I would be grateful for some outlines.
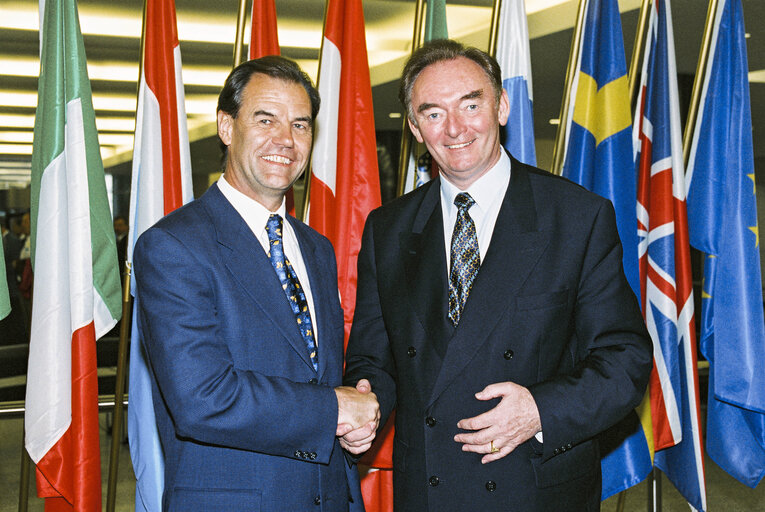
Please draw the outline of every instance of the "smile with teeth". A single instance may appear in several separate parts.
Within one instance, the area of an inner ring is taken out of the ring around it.
[[[468,146],[474,142],[474,140],[472,140],[467,142],[458,144],[450,145],[445,146],[449,149],[458,149],[463,148]]]
[[[262,158],[268,161],[281,164],[285,164],[285,165],[289,164],[293,161],[292,160],[280,155],[264,155],[260,158]]]

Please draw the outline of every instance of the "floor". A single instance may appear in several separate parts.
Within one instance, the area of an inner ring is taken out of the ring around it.
[[[706,465],[708,510],[712,512],[765,512],[765,484],[761,484],[755,489],[744,486],[725,473],[715,464],[707,458]],[[19,478],[22,432],[22,419],[0,419],[0,512],[14,512],[18,510]],[[127,444],[122,444],[120,449],[116,506],[116,512],[134,512],[134,503],[135,483]],[[647,488],[645,482],[625,491],[624,512],[641,512],[649,510]],[[662,510],[666,512],[689,511],[688,506],[665,476],[662,480]],[[104,511],[106,504],[106,491],[109,455],[111,438],[107,433],[107,416],[104,412],[100,415],[101,433],[102,477]],[[34,478],[31,478],[28,508],[30,512],[43,511],[43,500],[36,497],[34,486]],[[601,512],[616,512],[618,497],[614,496],[603,503]]]

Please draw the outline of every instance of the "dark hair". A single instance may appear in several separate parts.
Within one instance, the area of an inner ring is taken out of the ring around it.
[[[274,78],[301,85],[308,95],[311,105],[311,116],[314,121],[320,108],[320,99],[318,91],[314,86],[310,78],[295,62],[281,56],[271,55],[247,61],[234,68],[228,76],[219,97],[216,112],[223,112],[229,114],[232,118],[236,118],[241,106],[242,94],[254,74],[258,73]],[[220,140],[220,145],[223,152],[224,162],[227,154],[227,146]]]
[[[454,40],[441,39],[428,42],[414,52],[405,65],[399,85],[399,98],[406,110],[411,121],[416,123],[411,102],[412,89],[415,82],[424,69],[431,65],[439,62],[453,60],[463,57],[475,62],[486,74],[494,89],[495,98],[498,102],[502,91],[501,70],[496,60],[485,52],[473,47],[467,47]]]
[[[311,102],[312,118],[315,119],[320,107],[320,101],[319,94],[308,75],[300,69],[296,63],[283,57],[271,55],[245,62],[234,68],[227,78],[218,100],[217,111],[222,111],[236,118],[240,107],[242,94],[253,74],[259,73],[278,79],[299,84],[305,89]]]

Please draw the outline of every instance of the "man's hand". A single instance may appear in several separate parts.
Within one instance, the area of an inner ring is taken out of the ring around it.
[[[501,398],[500,402],[493,409],[472,418],[460,420],[457,425],[460,429],[474,431],[457,434],[453,439],[459,443],[463,443],[462,450],[487,454],[482,459],[483,464],[503,458],[510,453],[519,445],[529,439],[541,430],[541,422],[536,404],[528,389],[511,382],[504,382],[489,385],[474,396],[479,400],[490,400],[496,398]]]
[[[361,379],[354,388],[346,386],[335,388],[338,401],[338,422],[336,434],[340,439],[341,446],[352,454],[360,454],[369,449],[375,437],[380,417],[379,405],[375,394],[371,392],[371,384],[365,379]]]

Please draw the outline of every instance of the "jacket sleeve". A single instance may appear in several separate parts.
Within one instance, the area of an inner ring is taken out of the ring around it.
[[[361,247],[358,259],[358,277],[356,302],[352,327],[346,352],[346,370],[344,381],[346,385],[355,385],[360,379],[365,378],[369,380],[380,404],[381,417],[380,426],[384,425],[396,403],[395,366],[388,336],[384,323],[378,290],[375,256],[374,221],[377,215],[373,211],[368,217],[363,234]]]
[[[635,296],[622,271],[622,251],[617,232],[614,213],[610,203],[603,202],[595,217],[587,243],[577,289],[574,309],[575,363],[573,371],[530,387],[540,413],[544,443],[543,457],[547,459],[605,430],[617,422],[640,403],[645,393],[652,364],[652,346]]]

